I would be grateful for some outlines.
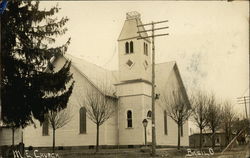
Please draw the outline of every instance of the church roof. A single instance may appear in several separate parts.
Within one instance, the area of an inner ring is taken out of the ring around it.
[[[171,62],[167,62],[156,64],[155,67],[155,77],[156,75],[155,79],[156,85],[160,85],[158,86],[156,87],[159,88],[163,87],[163,86],[166,82],[170,76],[170,74],[176,64],[176,62],[174,61],[169,61]]]
[[[65,54],[65,58],[71,60],[72,67],[73,67],[80,72],[79,73],[89,80],[97,89],[104,93],[104,87],[112,89],[110,90],[112,91],[108,92],[110,94],[105,94],[110,96],[114,96],[115,88],[114,83],[118,82],[118,72],[112,71],[107,70],[99,66],[89,62],[81,58],[76,57],[68,54]]]
[[[190,102],[189,101],[188,96],[186,92],[185,87],[182,80],[178,67],[175,61],[170,61],[172,62],[168,62],[157,64],[156,63],[155,70],[155,78],[156,90],[159,92],[164,92],[164,88],[166,88],[165,84],[168,82],[170,76],[171,77],[171,72],[175,73],[179,84],[179,87],[182,93],[184,98],[187,102],[189,108],[191,108]]]
[[[115,97],[115,91],[116,93],[115,84],[119,83],[119,76],[118,71],[111,71],[89,62],[81,58],[76,57],[68,54],[65,54],[65,58],[71,60],[72,66],[73,67],[82,75],[94,86],[99,90],[106,95]],[[155,77],[156,75],[155,81],[157,86],[156,89],[160,91],[164,91],[165,84],[167,83],[170,76],[171,76],[171,72],[175,71],[176,74],[180,84],[184,89],[184,87],[177,65],[175,61],[170,61],[172,62],[168,62],[160,63],[155,65]],[[103,83],[107,88],[111,88],[111,90],[108,94],[103,91],[102,92],[103,87]],[[183,95],[187,96],[185,91]]]
[[[146,37],[148,36],[146,32],[138,33],[138,31],[143,31],[145,30],[144,26],[139,26],[143,24],[142,23],[140,17],[134,17],[128,18],[128,16],[124,23],[122,30],[119,36],[118,41],[129,39],[141,37]]]

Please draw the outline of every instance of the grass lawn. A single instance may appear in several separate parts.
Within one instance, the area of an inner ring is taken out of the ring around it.
[[[71,150],[57,150],[54,152],[58,154],[60,158],[148,158],[152,157],[149,152],[141,152],[140,149],[102,149],[97,153],[95,153],[95,149],[75,149]],[[185,158],[187,152],[186,148],[179,151],[173,148],[165,148],[163,149],[157,149],[157,158],[163,157],[170,158]],[[212,156],[196,156],[199,157],[204,157],[209,158],[207,157],[214,158],[246,158],[246,147],[241,148],[243,149],[237,149],[230,151],[226,152],[222,155],[221,156],[221,152],[217,152]],[[38,155],[41,153],[46,153],[50,152],[51,153],[53,151],[46,149],[42,149],[35,153]],[[34,155],[34,149],[33,151],[29,151],[30,156]],[[41,158],[43,158],[42,155]]]

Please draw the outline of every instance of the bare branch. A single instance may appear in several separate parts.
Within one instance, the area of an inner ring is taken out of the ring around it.
[[[204,92],[199,91],[192,95],[191,99],[191,102],[193,110],[192,119],[196,126],[201,130],[202,130],[206,127],[208,123],[206,117],[208,116],[208,112],[209,96]]]
[[[160,100],[162,105],[165,105],[161,107],[165,107],[168,116],[177,124],[178,128],[178,150],[180,147],[180,142],[181,128],[183,125],[188,119],[192,113],[192,109],[189,108],[189,101],[184,96],[181,90],[179,89],[176,90],[171,93],[161,93],[163,94]]]
[[[48,117],[49,123],[51,128],[56,130],[57,129],[61,128],[67,124],[72,118],[73,117],[72,115],[70,106],[67,107],[67,108],[60,111],[49,111]]]

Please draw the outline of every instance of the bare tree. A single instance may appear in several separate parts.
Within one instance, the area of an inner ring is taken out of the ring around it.
[[[217,103],[215,98],[214,94],[211,94],[209,97],[208,106],[208,110],[206,119],[208,123],[208,127],[212,132],[212,137],[211,135],[212,143],[212,148],[216,147],[215,146],[215,135],[216,131],[220,128],[221,118],[221,108],[220,104]]]
[[[200,151],[202,148],[202,143],[203,137],[202,133],[204,128],[206,127],[208,123],[206,117],[207,117],[208,109],[208,97],[206,93],[199,91],[196,94],[191,97],[191,101],[190,101],[192,105],[193,112],[192,117],[193,115],[192,119],[196,126],[199,128],[200,132]]]
[[[113,90],[112,87],[108,86],[109,84],[101,83],[103,84],[98,85],[98,87],[86,87],[85,89],[85,93],[77,94],[78,95],[76,99],[77,99],[79,105],[86,108],[87,115],[90,120],[94,123],[96,124],[96,133],[97,131],[96,138],[96,152],[100,151],[99,150],[99,130],[100,126],[112,116],[115,110],[115,106],[117,103],[117,99]]]
[[[56,130],[63,127],[71,120],[73,116],[72,116],[70,107],[67,107],[67,108],[60,111],[59,110],[57,111],[49,111],[47,115],[50,128],[52,128],[53,132],[53,143],[52,148],[53,146],[53,153],[55,149],[55,143],[56,139],[55,141]]]
[[[178,146],[177,147],[179,151],[180,147],[180,139],[182,127],[183,125],[188,119],[192,113],[192,109],[191,109],[189,101],[186,95],[186,98],[185,96],[181,90],[176,90],[178,91],[173,91],[172,94],[166,94],[165,92],[161,100],[163,104],[165,104],[167,112],[167,114],[170,118],[174,120],[178,127],[178,143],[177,141]]]
[[[236,114],[233,109],[232,105],[229,101],[225,101],[223,104],[222,111],[222,122],[221,126],[225,133],[225,139],[226,145],[230,142],[232,138],[232,134],[233,130],[232,131],[233,125],[233,123],[236,119]]]

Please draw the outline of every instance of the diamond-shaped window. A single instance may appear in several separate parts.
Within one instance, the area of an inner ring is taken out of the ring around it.
[[[130,59],[125,63],[130,67],[134,64],[133,63]]]

